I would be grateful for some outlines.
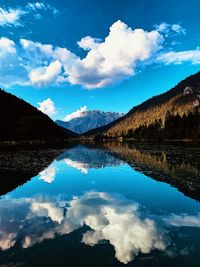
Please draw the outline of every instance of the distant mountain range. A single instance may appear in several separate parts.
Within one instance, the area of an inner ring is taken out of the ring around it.
[[[125,114],[114,112],[105,112],[98,110],[92,110],[90,111],[84,111],[79,114],[80,115],[75,118],[74,118],[67,122],[59,120],[56,121],[56,124],[65,128],[73,131],[79,134],[81,134],[95,128],[99,127],[104,126],[110,123],[124,115]]]
[[[23,140],[23,141],[30,140],[50,140],[54,141],[58,139],[66,139],[69,137],[76,136],[76,134],[69,130],[60,127],[56,124],[46,115],[40,111],[23,100],[18,98],[15,96],[0,89],[0,141]]]
[[[131,109],[126,115],[107,125],[90,131],[84,134],[85,137],[92,137],[97,139],[112,138],[123,138],[146,139],[200,139],[200,71],[182,81],[173,88],[165,93],[154,97]]]
[[[173,88],[165,93],[154,97],[131,109],[126,115],[114,112],[105,112],[97,110],[79,112],[79,115],[68,121],[58,121],[54,122],[46,115],[33,106],[11,94],[0,89],[0,141],[23,140],[48,140],[52,141],[59,140],[63,140],[72,137],[78,137],[80,133],[84,138],[105,139],[121,138],[124,139],[129,138],[138,140],[151,139],[161,140],[166,139],[196,139],[200,140],[200,71],[182,81]]]

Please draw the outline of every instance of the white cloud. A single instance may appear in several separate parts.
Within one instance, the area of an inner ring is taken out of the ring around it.
[[[150,253],[153,249],[164,250],[169,243],[169,241],[162,228],[157,225],[155,221],[146,217],[140,215],[139,207],[138,205],[102,192],[90,192],[82,196],[73,198],[68,204],[68,209],[65,218],[61,207],[49,202],[40,202],[34,201],[32,202],[30,211],[35,215],[43,217],[43,216],[51,218],[52,221],[59,223],[52,231],[46,231],[46,233],[42,233],[43,239],[52,238],[58,233],[61,234],[66,234],[80,228],[84,225],[88,226],[91,230],[86,232],[83,236],[82,242],[88,245],[93,246],[97,244],[102,240],[108,240],[114,248],[116,253],[115,256],[120,262],[127,263],[133,260],[136,255],[140,252],[145,253]],[[35,237],[29,236],[28,245],[27,247],[34,245],[36,241],[41,242],[41,236]]]
[[[33,10],[40,9],[38,10],[45,9],[45,4],[41,2],[32,2],[34,3],[29,2],[27,5],[27,7]]]
[[[159,32],[163,34],[168,37],[178,35],[184,35],[186,34],[186,30],[179,24],[169,24],[165,22],[160,23],[162,24],[156,25],[155,24],[155,29]]]
[[[2,250],[6,250],[14,246],[16,242],[16,238],[17,234],[15,233],[5,233],[1,231],[0,232],[0,249]]]
[[[57,169],[58,168],[50,166],[44,170],[43,171],[39,173],[39,179],[42,180],[47,183],[52,183],[54,181]]]
[[[179,24],[172,24],[172,30],[178,34],[181,35],[181,34],[185,35],[186,34],[186,30]]]
[[[56,80],[61,73],[62,67],[61,63],[57,60],[49,64],[49,66],[41,67],[38,68],[30,71],[29,76],[30,82],[32,85],[41,86],[45,86],[57,81]]]
[[[78,46],[85,50],[97,49],[97,48],[101,41],[100,39],[89,37],[91,36],[87,36],[85,37],[84,37],[76,44],[80,45]]]
[[[13,52],[17,52],[15,58],[8,56],[4,57],[4,62],[2,62],[8,74],[3,70],[0,71],[1,84],[6,85],[15,84],[37,86],[57,85],[63,83],[69,83],[75,85],[79,84],[85,88],[92,89],[98,88],[114,84],[135,75],[139,71],[143,69],[146,65],[162,63],[167,64],[181,64],[187,62],[194,64],[200,64],[200,49],[176,52],[166,52],[164,46],[168,37],[184,34],[185,31],[180,24],[172,24],[162,23],[156,26],[154,30],[148,32],[142,29],[132,29],[127,25],[119,20],[110,27],[109,33],[105,40],[102,40],[88,36],[81,39],[78,43],[79,47],[86,51],[86,56],[82,58],[72,52],[64,47],[56,47],[51,44],[44,44],[21,38],[19,44],[15,44],[12,40],[9,40]],[[66,115],[65,121],[70,120],[70,116]],[[35,9],[41,9],[39,3]]]
[[[102,43],[90,37],[83,38],[78,44],[85,49],[89,49],[89,51],[85,58],[77,60],[68,73],[69,77],[68,78],[69,82],[73,84],[79,84],[87,88],[99,88],[116,82],[122,80],[135,74],[138,65],[142,62],[144,64],[158,51],[162,48],[162,44],[164,40],[162,35],[157,31],[148,32],[141,29],[137,29],[133,30],[124,23],[119,20],[113,24],[110,28],[109,34]]]
[[[163,63],[168,65],[169,64],[181,64],[185,62],[191,63],[194,64],[200,64],[200,49],[195,49],[197,50],[192,50],[176,52],[173,51],[162,54],[158,57],[158,60]]]
[[[200,213],[196,215],[180,214],[181,215],[173,214],[172,214],[168,216],[163,218],[164,221],[173,226],[180,227],[196,227],[200,228]]]
[[[7,55],[8,54],[15,54],[16,52],[15,44],[14,41],[11,40],[5,37],[1,37],[3,38],[0,38],[0,58]]]
[[[22,247],[27,248],[41,242],[46,239],[51,239],[58,235],[67,234],[86,225],[91,229],[83,234],[82,242],[88,245],[93,246],[103,240],[107,240],[115,248],[115,256],[120,262],[127,263],[131,261],[141,252],[146,254],[155,249],[163,251],[169,245],[169,240],[164,229],[146,215],[141,213],[140,208],[136,203],[129,201],[118,196],[113,196],[103,192],[90,192],[81,196],[75,197],[70,202],[47,199],[40,197],[36,199],[25,199],[17,200],[13,199],[0,201],[0,209],[4,208],[3,212],[5,225],[4,230],[8,237],[11,230],[16,235],[10,243],[11,238],[7,238],[7,245],[3,247],[7,249],[12,246],[20,238]],[[18,220],[14,220],[13,224],[9,219],[10,214],[10,209],[5,209],[6,201],[12,203],[12,218],[18,215]],[[42,218],[49,218],[48,222]],[[65,206],[67,209],[65,214],[64,212]],[[32,227],[34,227],[34,232],[31,231]],[[19,210],[24,212],[17,213]],[[25,208],[28,203],[28,209]]]
[[[67,49],[60,47],[54,47],[49,44],[43,44],[24,39],[20,40],[21,49],[24,53],[21,52],[25,69],[28,71],[29,83],[35,86],[43,86],[54,83],[59,83],[68,82],[72,84],[79,84],[87,88],[99,88],[122,80],[134,75],[137,69],[141,64],[145,65],[153,56],[157,52],[162,48],[163,36],[157,31],[146,32],[142,29],[133,30],[124,23],[120,21],[116,21],[110,28],[109,34],[103,42],[96,38],[88,37],[83,38],[78,43],[80,47],[88,51],[86,57],[82,59]]]
[[[31,212],[38,216],[43,217],[49,217],[54,222],[56,222],[60,224],[63,219],[63,209],[59,207],[56,205],[57,203],[33,201],[30,206],[30,212]]]
[[[72,200],[70,204],[71,206],[67,212],[71,219],[75,219],[90,227],[92,230],[85,233],[82,240],[84,243],[92,246],[99,243],[102,240],[108,240],[115,250],[115,256],[120,262],[127,263],[133,260],[140,252],[145,254],[150,252],[155,249],[164,250],[168,244],[168,240],[164,234],[163,229],[159,228],[155,221],[145,216],[142,218],[138,205],[119,198],[117,198],[105,193],[94,192],[86,194],[83,197]],[[91,204],[95,202],[95,206]]]
[[[29,4],[28,2],[26,6],[29,10],[36,11],[48,10],[53,11],[51,12],[55,15],[59,13],[59,11],[54,7],[49,4],[45,4],[44,2],[29,2]]]
[[[71,65],[77,60],[77,56],[69,51],[68,49],[59,47],[54,47],[49,44],[42,44],[38,42],[34,42],[26,39],[20,39],[20,44],[24,52],[23,56],[26,60],[27,64],[26,68],[27,68],[29,79],[29,83],[35,86],[44,86],[55,83],[61,83],[66,82],[67,76],[65,73],[71,69]],[[37,67],[37,65],[43,66],[45,62],[49,66]]]
[[[11,9],[13,8],[6,9],[0,8],[0,24],[1,26],[10,25],[8,26],[14,25],[16,26],[20,24],[19,22],[21,15],[25,14],[23,13],[25,12],[20,9]]]
[[[48,11],[48,10],[52,12],[54,16],[60,12],[57,9],[49,4],[45,4],[42,2],[35,2],[31,3],[31,2],[24,7],[22,6],[18,8],[4,8],[0,7],[0,26],[18,26],[22,25],[21,18],[21,17],[26,15],[29,14],[33,14],[36,19],[40,18],[42,17],[40,13],[45,10]]]
[[[0,202],[0,212],[1,216],[0,225],[2,230],[0,233],[0,249],[5,250],[14,246],[16,241],[21,242],[22,248],[28,248],[47,239],[52,239],[58,235],[65,235],[83,227],[85,225],[91,229],[83,233],[82,242],[88,245],[93,246],[97,244],[102,240],[106,240],[114,247],[115,253],[115,257],[121,262],[126,264],[131,261],[140,253],[147,254],[154,250],[166,251],[168,254],[170,250],[170,244],[172,244],[172,249],[176,247],[176,243],[170,237],[170,227],[178,227],[182,226],[187,227],[200,227],[200,215],[174,214],[163,216],[151,214],[136,203],[126,199],[118,195],[113,195],[103,192],[88,192],[81,196],[74,197],[68,201],[60,200],[60,197],[56,197],[38,196],[37,198],[3,199]],[[44,220],[45,216],[49,220]],[[185,251],[180,253],[186,253]]]
[[[87,111],[87,106],[82,106],[84,107],[81,107],[77,110],[65,116],[66,117],[62,120],[66,122],[67,122],[73,119],[77,118],[82,117],[84,116],[86,111]]]
[[[56,108],[54,102],[49,98],[43,101],[38,103],[39,107],[37,108],[44,113],[50,116],[55,115],[57,111],[56,112]],[[47,174],[46,172],[45,174]]]
[[[28,51],[32,53],[37,53],[38,51],[36,50],[38,50],[43,54],[47,56],[51,56],[53,53],[53,46],[49,44],[42,44],[38,42],[34,42],[26,39],[20,39],[20,43],[22,47],[25,51]]]

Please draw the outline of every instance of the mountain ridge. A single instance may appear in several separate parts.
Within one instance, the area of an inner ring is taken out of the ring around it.
[[[103,138],[116,138],[123,137],[141,139],[139,138],[149,139],[148,135],[153,132],[157,135],[156,138],[164,138],[164,128],[167,132],[166,122],[168,123],[175,123],[175,118],[181,125],[181,120],[185,120],[189,125],[189,120],[196,118],[196,122],[195,129],[191,129],[192,132],[197,131],[199,137],[200,133],[199,124],[200,96],[200,72],[195,73],[177,84],[176,86],[162,94],[155,96],[132,108],[126,115],[107,125],[87,132],[85,133],[84,137]],[[185,136],[181,136],[181,138],[188,138],[188,132]],[[180,138],[177,133],[173,138]],[[187,116],[196,113],[192,118]]]
[[[120,117],[124,115],[123,113],[113,112],[106,112],[99,110],[91,110],[87,111],[84,111],[80,113],[80,115],[68,121],[56,120],[57,125],[61,126],[65,128],[73,131],[79,134],[83,134],[83,133],[88,131],[89,130],[106,125]]]

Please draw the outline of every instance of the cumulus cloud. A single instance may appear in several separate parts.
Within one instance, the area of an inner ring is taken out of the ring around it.
[[[19,21],[21,16],[24,14],[24,13],[25,12],[20,9],[11,9],[13,8],[6,9],[0,8],[0,26],[4,26],[8,25],[9,26],[13,25],[15,26],[20,25]]]
[[[22,65],[21,67],[20,57],[19,57],[17,44],[12,40],[9,39],[5,37],[1,37],[3,38],[0,38],[0,85],[3,86],[7,86],[13,84],[25,84],[27,81],[27,76],[26,71]]]
[[[163,63],[168,65],[171,64],[181,64],[185,62],[191,63],[194,64],[200,64],[200,49],[197,48],[196,50],[190,50],[177,52],[171,51],[163,54],[158,57],[158,60]]]
[[[40,197],[37,199],[24,199],[20,203],[12,201],[16,210],[12,215],[15,216],[18,208],[23,209],[23,201],[26,206],[28,202],[29,206],[27,213],[19,216],[21,216],[17,222],[15,227],[17,235],[13,242],[20,238],[22,247],[27,248],[46,239],[51,239],[59,234],[61,235],[69,233],[86,225],[91,229],[83,234],[82,242],[88,245],[93,246],[101,240],[107,240],[114,248],[116,253],[116,257],[120,262],[127,263],[134,259],[139,252],[148,253],[155,249],[161,250],[165,250],[169,243],[166,233],[155,221],[146,215],[141,213],[139,205],[135,203],[118,196],[113,196],[103,192],[90,192],[81,196],[75,197],[68,202],[51,201],[51,199],[47,199]],[[7,233],[9,233],[10,226],[11,222],[5,225]],[[41,220],[46,217],[52,220],[47,223],[47,220]],[[20,226],[20,233],[17,232]],[[63,211],[67,207],[66,213]],[[20,225],[23,220],[24,224]]]
[[[99,243],[102,240],[108,240],[115,250],[115,256],[120,262],[127,263],[133,260],[136,255],[140,252],[145,254],[150,252],[155,249],[164,250],[168,244],[168,240],[165,236],[163,229],[159,228],[155,221],[147,217],[142,217],[140,213],[139,207],[136,203],[132,203],[123,199],[117,198],[105,193],[93,192],[85,195],[81,198],[78,198],[71,201],[71,206],[68,211],[70,218],[76,218],[81,222],[89,226],[92,230],[85,233],[82,240],[84,243],[92,246]],[[91,204],[95,202],[95,206]]]
[[[49,217],[54,222],[56,222],[60,224],[63,219],[63,209],[57,206],[57,204],[53,202],[41,202],[33,201],[30,206],[30,212],[31,212],[40,217]]]
[[[54,82],[56,82],[57,79],[59,74],[61,74],[62,68],[62,67],[61,63],[57,60],[55,61],[50,63],[49,66],[41,67],[38,68],[30,71],[29,76],[30,83],[33,85],[42,86],[48,85]]]
[[[84,88],[93,89],[103,87],[114,84],[135,75],[147,65],[160,63],[169,64],[180,64],[186,62],[194,64],[199,64],[199,49],[179,52],[166,52],[165,47],[167,38],[181,34],[185,34],[185,31],[180,24],[171,24],[163,23],[157,26],[151,31],[146,31],[143,29],[132,29],[126,24],[119,20],[110,27],[107,37],[103,40],[89,36],[84,37],[77,43],[80,48],[86,50],[86,55],[82,58],[64,47],[53,46],[52,44],[44,44],[25,39],[20,39],[19,44],[15,44],[16,54],[15,60],[11,60],[9,56],[7,57],[6,66],[7,71],[12,64],[12,70],[10,75],[5,75],[5,73],[0,73],[1,83],[14,84],[37,86],[41,86],[56,85],[66,83],[83,86]],[[33,4],[29,5],[29,9],[39,10],[43,8],[43,3]]]
[[[66,71],[73,63],[73,61],[77,61],[78,57],[67,49],[66,48],[58,47],[53,47],[53,45],[49,44],[42,44],[38,42],[34,42],[30,40],[24,39],[20,39],[20,44],[24,52],[26,52],[27,59],[31,59],[29,58],[34,55],[34,56],[38,58],[42,58],[43,59],[39,62],[42,63],[42,60],[46,59],[46,61],[49,60],[57,60],[62,63],[62,64],[65,69],[66,66]]]
[[[115,257],[121,262],[126,264],[134,259],[139,253],[148,254],[153,250],[168,251],[170,250],[171,239],[169,235],[169,225],[173,227],[185,226],[186,227],[200,227],[200,215],[178,214],[172,214],[164,216],[156,216],[147,212],[136,203],[117,195],[113,195],[103,192],[88,192],[81,196],[73,197],[69,202],[56,197],[47,197],[39,196],[36,198],[6,199],[0,200],[0,211],[1,217],[0,224],[1,228],[0,237],[0,249],[5,250],[14,246],[17,241],[21,243],[22,248],[28,248],[47,239],[52,239],[58,235],[62,235],[70,233],[86,225],[91,229],[83,233],[82,242],[89,246],[93,246],[97,244],[102,240],[106,240],[114,247],[115,253]],[[176,248],[174,242],[172,248]]]
[[[50,116],[55,115],[56,113],[56,108],[54,102],[49,98],[43,101],[38,103],[39,107],[37,108],[44,113]]]
[[[15,54],[16,52],[15,44],[14,41],[11,40],[7,38],[3,37],[1,38],[0,39],[0,58],[2,58],[2,57],[7,55],[8,54]]]
[[[79,47],[85,50],[87,50],[96,49],[100,43],[101,41],[101,39],[93,38],[89,36],[85,36],[87,37],[83,37],[80,41],[78,41],[77,45],[78,43]]]
[[[38,50],[42,53],[48,55],[46,56],[50,55],[49,56],[53,54],[53,47],[52,45],[48,45],[42,44],[38,42],[34,42],[26,39],[20,39],[20,43],[22,47],[25,51],[27,51],[31,52],[35,54],[37,51]]]
[[[100,42],[97,40],[90,37],[87,37],[78,42],[81,47],[90,50],[84,59],[80,59],[73,65],[68,78],[69,82],[73,84],[80,84],[87,88],[99,88],[116,82],[122,80],[135,74],[136,70],[138,64],[148,62],[155,53],[161,49],[164,40],[162,35],[157,31],[154,30],[149,32],[145,31],[142,29],[137,29],[133,30],[124,23],[119,20],[112,25],[108,35],[104,41]]]
[[[54,47],[49,44],[43,44],[24,39],[20,39],[20,48],[24,53],[22,55],[24,67],[28,74],[28,84],[36,86],[45,86],[49,84],[68,82],[72,84],[79,84],[87,88],[99,88],[125,79],[135,74],[137,68],[141,64],[145,65],[153,56],[157,52],[162,48],[163,37],[159,32],[155,30],[148,32],[141,29],[137,29],[133,30],[124,23],[120,21],[116,21],[110,28],[108,35],[103,42],[99,39],[90,37],[83,37],[78,43],[81,48],[88,51],[86,57],[82,59],[67,49],[60,47]]]
[[[57,168],[55,167],[50,166],[44,170],[43,171],[39,173],[39,179],[42,180],[47,183],[52,183],[54,181],[57,170]]]
[[[83,117],[85,113],[87,110],[87,106],[82,106],[84,107],[81,107],[77,110],[65,116],[66,117],[62,120],[66,122],[67,122],[75,118]]]
[[[24,52],[23,58],[26,63],[26,69],[28,73],[29,78],[27,82],[34,86],[46,86],[50,84],[66,82],[67,80],[67,76],[66,72],[70,69],[74,61],[77,60],[77,56],[73,53],[71,53],[68,49],[59,47],[54,47],[49,44],[42,44],[38,42],[34,42],[26,39],[21,39],[20,44]],[[41,66],[38,68],[37,66]]]

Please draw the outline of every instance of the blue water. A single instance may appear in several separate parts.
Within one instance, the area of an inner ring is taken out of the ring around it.
[[[113,156],[101,149],[91,149],[78,146],[72,149],[66,149],[63,154],[53,161],[51,165],[23,185],[1,197],[0,202],[0,266],[106,266],[122,266],[126,264],[133,266],[199,266],[200,261],[200,205],[198,201],[184,194],[176,188],[165,182],[159,182],[134,169],[125,161]],[[183,179],[180,175],[179,179]]]

